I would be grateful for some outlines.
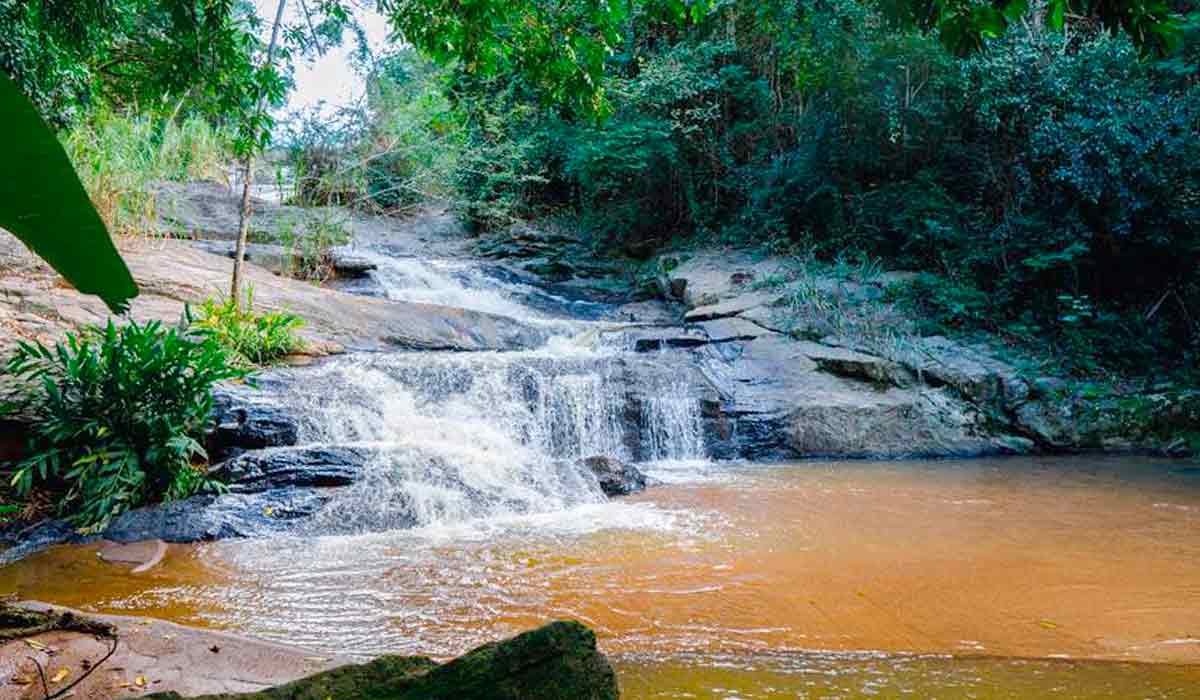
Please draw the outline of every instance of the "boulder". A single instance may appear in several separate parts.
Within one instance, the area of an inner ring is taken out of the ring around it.
[[[291,531],[318,513],[331,500],[331,489],[304,489],[288,487],[255,493],[206,494],[137,509],[120,515],[99,535],[78,533],[70,524],[60,520],[45,520],[33,525],[6,531],[0,537],[0,544],[12,545],[0,553],[0,565],[15,561],[47,547],[65,543],[86,543],[102,538],[119,544],[157,540],[173,543],[184,543],[231,538],[258,537]]]
[[[673,265],[660,264],[661,268],[671,267],[658,286],[674,298],[693,308],[715,304],[722,300],[751,291],[754,283],[767,281],[773,277],[787,274],[786,261],[780,258],[764,258],[745,251],[716,250],[695,253]]]
[[[355,279],[366,277],[369,273],[377,268],[376,262],[369,256],[362,253],[351,246],[334,246],[329,249],[328,253],[331,266],[338,277]]]
[[[412,700],[617,700],[619,693],[615,673],[608,661],[597,649],[594,633],[580,623],[559,621],[501,642],[485,645],[440,666],[428,658],[385,656],[365,664],[344,666],[284,685],[253,693],[197,696],[194,700]],[[178,693],[156,693],[144,696],[148,700],[183,700]]]
[[[328,490],[284,488],[249,494],[229,493],[218,495],[202,495],[134,510],[117,517],[102,534],[107,539],[119,542],[133,542],[158,538],[168,542],[182,543],[232,538],[265,536],[293,530],[299,521],[313,517],[331,498]]]
[[[243,450],[291,446],[297,443],[299,432],[299,425],[294,412],[275,404],[249,395],[243,387],[218,387],[214,392],[213,427],[208,436],[208,454],[212,461],[219,462]]]
[[[965,457],[1026,452],[1033,448],[1031,442],[1014,437],[994,437],[970,406],[965,405],[944,393],[934,390],[907,391],[892,389],[885,392],[869,393],[851,390],[810,395],[789,414],[786,444],[799,455],[810,457],[898,458]]]
[[[750,342],[708,346],[692,351],[701,364],[715,399],[704,404],[709,452],[720,458],[866,457],[875,458],[952,457],[1029,451],[1032,442],[997,433],[980,411],[947,389],[915,385],[897,386],[897,368],[879,358],[812,343],[796,342],[779,335],[767,335]]]
[[[581,465],[595,475],[603,492],[609,497],[626,496],[646,490],[647,482],[646,477],[638,469],[615,458],[606,456],[590,456],[579,461]]]
[[[233,493],[253,493],[288,487],[320,488],[346,486],[358,481],[366,464],[373,457],[373,451],[361,448],[332,446],[289,447],[258,450],[241,454],[213,467],[210,471],[211,476],[226,484]]]

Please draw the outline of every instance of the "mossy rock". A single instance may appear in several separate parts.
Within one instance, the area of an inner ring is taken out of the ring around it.
[[[385,656],[365,664],[346,666],[273,688],[253,693],[203,696],[195,700],[616,700],[619,696],[614,670],[597,648],[594,634],[580,623],[559,621],[507,640],[482,646],[441,666],[426,658]],[[147,700],[184,700],[177,693],[159,693],[143,697]]]

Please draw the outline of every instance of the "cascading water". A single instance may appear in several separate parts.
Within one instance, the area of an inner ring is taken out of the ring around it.
[[[521,284],[510,284],[464,262],[444,263],[386,258],[375,276],[389,298],[498,311],[552,327],[551,340],[542,348],[525,352],[485,353],[424,352],[350,355],[304,371],[302,381],[288,382],[286,401],[301,412],[301,443],[366,447],[372,456],[365,477],[327,505],[315,524],[324,532],[392,529],[567,509],[606,500],[595,478],[577,460],[601,454],[630,462],[703,458],[698,400],[672,366],[642,357],[633,363],[601,322],[564,320],[561,311],[574,303]],[[518,301],[533,298],[545,307],[560,301],[557,320]]]

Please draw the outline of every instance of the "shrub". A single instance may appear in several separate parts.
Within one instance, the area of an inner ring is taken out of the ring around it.
[[[256,313],[253,308],[253,289],[247,292],[245,304],[239,307],[231,298],[220,303],[210,298],[200,307],[198,315],[191,318],[192,329],[198,335],[214,342],[226,351],[234,364],[246,368],[268,365],[303,348],[303,342],[295,332],[304,325],[303,319],[285,312]]]
[[[13,407],[35,417],[27,458],[12,471],[11,484],[18,496],[27,497],[35,489],[59,492],[58,514],[86,531],[101,531],[114,516],[147,503],[184,498],[204,490],[221,488],[206,477],[201,466],[207,457],[200,441],[210,421],[214,383],[247,376],[245,371],[231,365],[221,347],[212,338],[196,337],[157,322],[116,326],[111,321],[104,329],[94,328],[70,335],[53,349],[39,343],[20,342],[5,371],[22,384],[22,399]]]

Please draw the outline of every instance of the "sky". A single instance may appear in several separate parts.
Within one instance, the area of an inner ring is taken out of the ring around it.
[[[363,78],[357,74],[351,66],[349,57],[353,49],[353,39],[348,33],[342,46],[329,48],[324,54],[311,61],[301,60],[297,62],[295,78],[296,86],[291,94],[285,111],[314,108],[324,103],[325,109],[331,111],[338,106],[348,104],[362,95],[365,89]],[[389,31],[385,18],[370,7],[357,7],[355,3],[350,3],[359,22],[365,31],[371,51],[378,52],[385,46]],[[268,39],[278,0],[255,0],[259,16],[264,20],[264,38]],[[299,2],[291,0],[286,11],[291,22],[301,19]]]

